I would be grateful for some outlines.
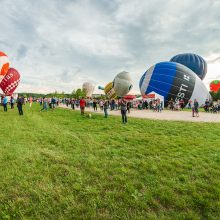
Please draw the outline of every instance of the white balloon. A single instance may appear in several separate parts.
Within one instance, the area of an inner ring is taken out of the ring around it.
[[[130,91],[132,87],[132,81],[129,73],[124,71],[116,75],[115,79],[114,77],[113,86],[117,96],[122,97],[128,94],[129,90]]]
[[[95,87],[93,83],[89,82],[85,82],[84,84],[83,82],[82,89],[84,89],[86,91],[86,95],[87,97],[91,97],[94,91]]]

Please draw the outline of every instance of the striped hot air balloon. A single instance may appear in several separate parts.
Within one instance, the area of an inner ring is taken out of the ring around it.
[[[10,68],[7,73],[4,77],[0,84],[0,87],[4,93],[4,94],[8,95],[8,96],[13,94],[13,93],[16,89],[19,84],[20,80],[20,76],[19,72],[15,69],[14,68]]]
[[[212,99],[206,87],[199,77],[191,70],[185,66],[181,64],[173,62],[162,62],[153,66],[145,72],[143,76],[141,77],[139,85],[140,89],[142,95],[144,95],[154,92],[164,97],[165,105],[172,99],[177,103],[180,99],[184,100],[185,105],[191,100],[197,99],[200,105],[204,104],[206,99]]]
[[[117,97],[115,91],[113,87],[113,82],[110,82],[105,86],[104,91],[106,95],[109,99],[113,99]]]
[[[6,74],[8,72],[9,66],[9,61],[8,56],[4,53],[0,51],[0,82],[1,82],[3,78]]]
[[[207,64],[205,60],[200,56],[196,54],[190,53],[183,53],[185,54],[180,54],[173,57],[170,61],[172,62],[176,62],[181,64],[187,67],[197,74],[199,78],[203,80],[205,78],[207,71]]]

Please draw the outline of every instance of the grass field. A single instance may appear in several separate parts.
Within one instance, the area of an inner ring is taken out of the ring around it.
[[[136,119],[130,119],[127,125],[121,124],[120,117],[111,117],[105,120],[102,115],[94,115],[91,119],[80,116],[78,111],[74,112],[70,110],[58,109],[46,112],[39,112],[39,106],[35,105],[31,110],[27,106],[23,117],[18,116],[17,109],[11,110],[7,113],[0,112],[1,127],[0,140],[0,219],[145,219],[219,219],[220,213],[220,124],[157,121]]]

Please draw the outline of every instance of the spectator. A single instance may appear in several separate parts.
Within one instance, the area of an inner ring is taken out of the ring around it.
[[[127,114],[126,116],[127,110],[127,104],[125,99],[123,98],[122,97],[121,106],[121,111],[122,119],[122,123],[125,124],[127,123]]]
[[[7,106],[8,100],[7,96],[4,96],[3,101],[3,103],[4,111],[7,112]]]
[[[43,99],[43,107],[40,111],[46,110],[47,112],[47,98],[45,96]]]
[[[195,98],[192,110],[192,116],[195,117],[199,117],[199,104],[197,100]]]
[[[103,117],[107,118],[108,116],[108,112],[107,111],[109,104],[108,100],[105,100],[103,106],[105,116]]]
[[[11,96],[10,102],[11,106],[11,109],[14,109],[14,101],[15,103],[13,96]]]
[[[32,107],[33,99],[32,97],[29,97],[29,101],[30,107]]]
[[[103,111],[104,103],[101,99],[99,102],[100,110]]]
[[[86,104],[86,102],[84,98],[83,96],[79,103],[81,112],[81,115],[84,115],[85,108]]]
[[[17,106],[19,114],[19,115],[23,115],[23,108],[22,107],[24,103],[24,98],[20,96],[18,96],[17,102]]]
[[[93,107],[94,111],[97,111],[97,102],[95,98],[93,101]]]

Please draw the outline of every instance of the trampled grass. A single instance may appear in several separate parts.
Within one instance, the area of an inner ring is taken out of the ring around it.
[[[94,115],[91,119],[80,116],[78,111],[74,112],[69,110],[57,109],[53,112],[39,112],[39,106],[35,105],[31,110],[26,105],[24,117],[19,117],[16,109],[4,113],[1,109],[0,116],[1,123],[0,142],[0,219],[7,219],[142,219],[218,219],[220,215],[220,124],[158,121],[137,119],[130,119],[127,125],[121,124],[120,117],[111,117],[106,119],[101,115]]]

